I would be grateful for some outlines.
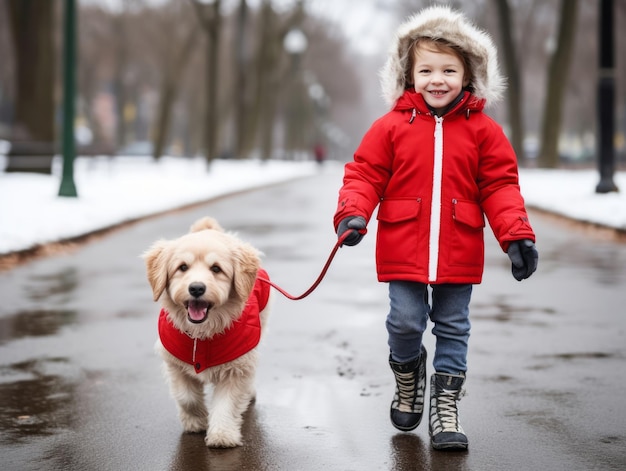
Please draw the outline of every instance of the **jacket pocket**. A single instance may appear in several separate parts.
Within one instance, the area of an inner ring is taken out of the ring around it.
[[[482,230],[485,226],[485,222],[483,212],[479,204],[471,201],[458,200],[454,199],[452,200],[453,206],[453,219],[459,224],[466,226],[471,229]]]
[[[419,245],[419,218],[421,211],[421,198],[414,197],[412,198],[402,198],[384,199],[380,204],[377,215],[378,224],[377,241],[377,259],[380,264],[403,264],[415,265],[416,251]]]
[[[421,210],[421,198],[407,198],[405,199],[384,199],[380,204],[377,216],[377,220],[387,223],[397,223],[410,220],[417,219]]]
[[[484,261],[484,242],[483,229],[485,226],[485,221],[483,211],[479,204],[473,201],[452,199],[453,234],[449,255],[449,262],[451,266],[477,267],[482,265]]]

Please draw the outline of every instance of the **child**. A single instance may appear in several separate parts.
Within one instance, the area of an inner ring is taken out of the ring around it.
[[[489,36],[469,22],[463,15],[448,8],[438,6],[423,10],[399,27],[388,61],[381,72],[383,92],[392,109],[374,123],[365,135],[351,162],[346,167],[334,224],[339,237],[350,231],[343,244],[351,246],[360,242],[373,211],[378,205],[376,259],[378,280],[389,283],[390,310],[386,322],[390,352],[389,362],[396,379],[396,389],[390,412],[391,424],[403,431],[415,430],[422,418],[426,381],[426,352],[421,340],[430,316],[436,341],[430,388],[430,435],[434,449],[468,449],[468,440],[459,422],[457,405],[465,379],[469,331],[469,304],[473,285],[481,282],[484,265],[483,230],[486,216],[501,247],[511,259],[513,276],[518,280],[526,279],[536,270],[538,258],[534,233],[529,223],[518,183],[516,156],[499,125],[482,112],[485,105],[497,101],[505,85],[498,68],[495,46]],[[432,300],[429,306],[428,285],[432,288]]]

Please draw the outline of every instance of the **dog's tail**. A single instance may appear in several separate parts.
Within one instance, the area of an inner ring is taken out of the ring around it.
[[[190,233],[198,232],[204,230],[214,230],[222,232],[225,230],[217,223],[215,219],[209,217],[205,217],[198,220],[191,225],[190,229]]]

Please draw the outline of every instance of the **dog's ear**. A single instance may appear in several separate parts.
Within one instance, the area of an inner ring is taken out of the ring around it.
[[[209,217],[205,217],[198,220],[191,225],[190,229],[190,233],[198,232],[204,230],[214,230],[224,232],[223,228],[221,227],[215,219]]]
[[[233,288],[236,296],[243,300],[247,300],[255,284],[257,272],[260,267],[260,261],[259,252],[251,246],[247,244],[242,244],[233,251],[235,269],[233,279]]]
[[[152,247],[146,252],[143,255],[146,265],[147,273],[147,277],[152,289],[154,302],[158,300],[167,286],[168,281],[167,268],[169,257],[169,242],[165,240],[161,240],[154,243]]]

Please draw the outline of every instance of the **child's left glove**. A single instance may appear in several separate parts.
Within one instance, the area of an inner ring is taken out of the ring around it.
[[[538,263],[538,252],[536,249],[535,244],[530,240],[524,239],[517,241],[513,241],[509,246],[507,253],[512,263],[512,273],[515,279],[520,281],[529,277],[536,271]]]
[[[364,217],[360,216],[348,216],[341,220],[337,229],[337,234],[340,239],[345,232],[350,231],[350,233],[344,240],[342,245],[351,246],[357,245],[363,238],[366,232],[366,221]]]

